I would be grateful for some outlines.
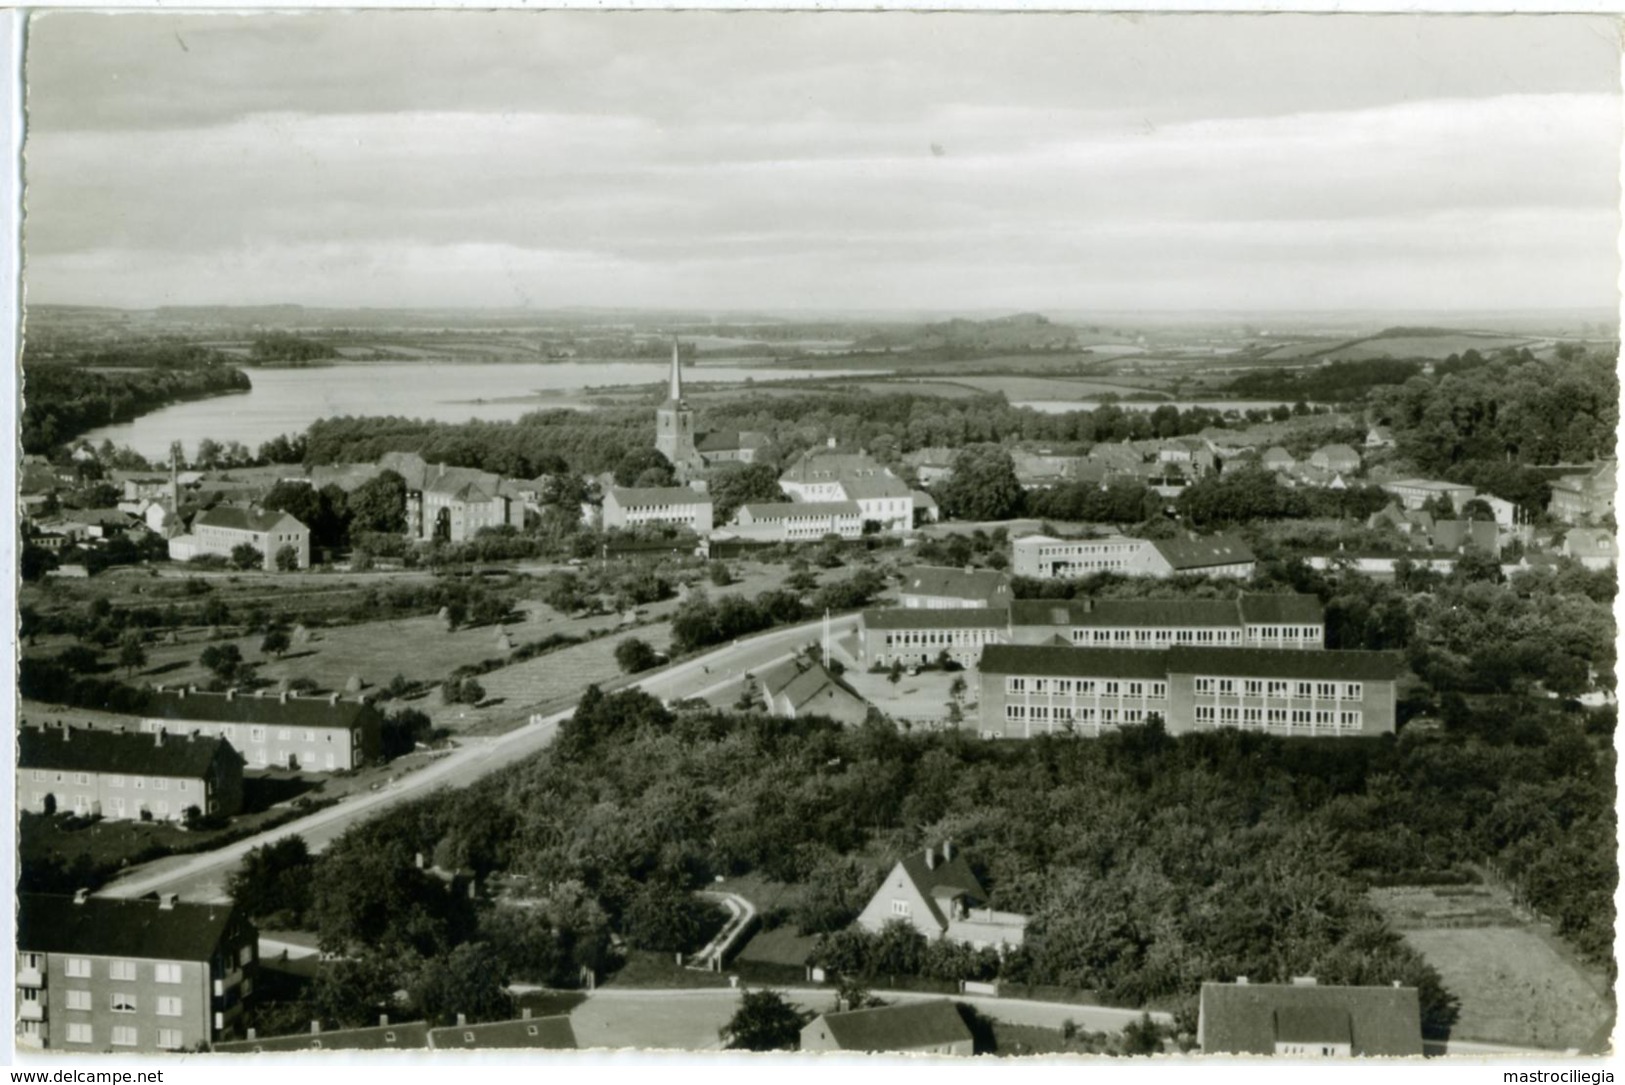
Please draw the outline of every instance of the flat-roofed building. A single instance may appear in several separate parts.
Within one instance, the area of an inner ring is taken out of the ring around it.
[[[1127,573],[1135,555],[1145,546],[1145,540],[1119,536],[1082,539],[1063,539],[1040,535],[1029,535],[1012,541],[1012,573],[1017,576],[1042,579],[1075,578],[1102,572]]]
[[[155,691],[140,724],[142,732],[194,732],[226,739],[252,768],[288,768],[308,772],[331,772],[360,768],[379,756],[382,717],[369,703],[332,694],[324,697],[304,697],[283,693],[266,696],[164,689]]]
[[[135,900],[90,897],[82,891],[72,897],[23,893],[17,897],[17,1046],[88,1054],[187,1051],[236,1035],[244,1000],[252,996],[257,962],[257,931],[235,905],[178,902],[173,895]]]
[[[1175,645],[1320,649],[1324,644],[1324,607],[1314,595],[1243,594],[1237,599],[1126,599],[1018,600],[1010,604],[1010,643],[1040,645],[1059,642],[1080,647],[1165,648]]]
[[[979,608],[1007,606],[1011,599],[1009,576],[998,570],[927,566],[917,566],[903,571],[899,595],[900,604],[906,608]]]
[[[157,732],[152,735],[65,727],[47,729],[23,726],[18,732],[17,802],[19,809],[41,814],[49,809],[112,820],[153,820],[183,821],[192,808],[199,815],[233,816],[241,811],[243,799],[242,758],[223,738]]]
[[[663,524],[686,528],[701,536],[709,535],[713,525],[713,502],[706,493],[685,487],[635,488],[612,487],[606,492],[603,503],[603,528],[626,528],[652,524]]]
[[[832,535],[845,539],[856,539],[862,535],[862,513],[857,503],[848,501],[746,503],[741,506],[727,530],[740,538],[774,542],[818,541]]]
[[[1169,733],[1232,728],[1303,737],[1358,737],[1392,733],[1396,728],[1395,685],[1403,667],[1398,653],[1173,646],[1165,650],[1085,648],[1033,645],[994,645],[985,649],[980,660],[980,721],[966,723],[988,738],[1024,738],[1051,732],[1093,736],[1107,730],[1160,717]]]
[[[859,633],[860,661],[865,668],[895,664],[916,665],[932,663],[944,652],[963,667],[971,667],[976,664],[985,645],[1004,643],[1008,638],[1009,612],[1007,608],[898,608],[875,608],[863,612]]]
[[[1322,986],[1311,977],[1299,977],[1288,983],[1253,984],[1242,978],[1233,983],[1204,982],[1200,995],[1197,1040],[1204,1054],[1277,1055],[1300,1058],[1420,1057],[1424,1054],[1418,989],[1397,984],[1389,986]]]

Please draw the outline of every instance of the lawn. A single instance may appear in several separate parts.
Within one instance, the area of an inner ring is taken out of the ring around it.
[[[676,963],[676,955],[629,949],[624,965],[601,981],[599,986],[629,988],[725,988],[731,986],[727,974],[687,968]]]
[[[739,952],[737,960],[769,964],[800,967],[805,965],[816,942],[816,937],[798,934],[793,922],[770,930],[759,931]]]

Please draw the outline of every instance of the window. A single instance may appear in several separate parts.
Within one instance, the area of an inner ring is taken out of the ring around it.
[[[75,1011],[90,1011],[92,1007],[92,1000],[91,991],[71,989],[66,992],[66,1008]]]
[[[1096,683],[1092,680],[1079,680],[1076,686],[1078,694],[1089,695],[1094,695],[1096,692]]]
[[[36,953],[22,953],[21,958],[23,968],[37,971],[41,969],[43,965],[43,955]]]
[[[182,1012],[182,1001],[179,997],[169,996],[162,996],[157,999],[157,1013],[161,1016],[180,1016]]]
[[[69,1043],[88,1044],[93,1043],[93,1035],[92,1026],[87,1023],[69,1023],[67,1027],[67,1039]]]
[[[1336,683],[1326,682],[1317,683],[1316,690],[1316,696],[1325,699],[1334,699],[1337,695],[1338,687]]]
[[[1288,693],[1288,683],[1284,681],[1268,681],[1266,687],[1268,696],[1273,697],[1285,697]]]
[[[42,770],[34,770],[32,774],[33,781],[42,782],[46,780],[46,773]]]
[[[1219,719],[1221,723],[1229,724],[1233,724],[1237,722],[1239,714],[1238,709],[1233,706],[1226,706],[1219,709]]]
[[[265,741],[265,728],[261,726],[250,727],[250,741],[258,743]]]
[[[135,777],[133,783],[134,788],[140,790],[144,790],[146,785],[146,779],[141,777]]]
[[[1235,691],[1235,680],[1228,678],[1222,678],[1217,681],[1219,694],[1233,694]]]
[[[1150,692],[1150,697],[1154,699],[1166,699],[1167,695],[1167,684],[1164,680],[1151,683]]]
[[[1007,719],[1020,720],[1025,719],[1026,715],[1026,706],[1022,704],[1017,704],[1007,703],[1005,713]]]
[[[121,775],[111,775],[105,778],[109,787],[114,787],[121,788],[125,786],[125,778]]]
[[[1296,709],[1291,712],[1291,722],[1294,724],[1307,724],[1311,722],[1312,716],[1310,710]]]
[[[158,1029],[158,1047],[163,1050],[179,1050],[183,1045],[183,1035],[180,1029]]]
[[[1213,691],[1213,679],[1206,677],[1197,677],[1195,680],[1195,692],[1199,694],[1211,694]]]
[[[1287,719],[1287,713],[1285,709],[1272,708],[1267,710],[1267,719],[1270,724],[1284,724]]]
[[[1007,692],[1012,693],[1020,693],[1026,691],[1026,678],[1011,677],[1007,679]]]
[[[65,974],[71,978],[89,978],[91,974],[91,963],[89,959],[83,958],[69,957],[65,964]]]
[[[1262,721],[1262,716],[1263,710],[1258,708],[1244,708],[1242,712],[1243,723],[1259,725]]]
[[[1263,684],[1261,680],[1256,680],[1250,679],[1244,681],[1243,686],[1244,692],[1250,696],[1257,696],[1262,694],[1263,688]]]
[[[1308,697],[1312,696],[1313,683],[1300,681],[1295,684],[1295,695],[1299,697]]]
[[[1048,691],[1048,679],[1039,678],[1033,680],[1033,691],[1037,693],[1044,693]]]
[[[1120,682],[1108,680],[1104,682],[1104,694],[1108,696],[1116,696],[1120,694]]]
[[[159,983],[182,983],[182,972],[181,965],[177,963],[159,963],[154,966],[155,981]]]
[[[25,987],[21,989],[20,997],[24,1003],[33,1003],[37,1004],[40,1000],[41,990],[36,987]]]
[[[137,1005],[134,994],[127,992],[113,992],[110,997],[110,1007],[114,1013],[136,1013]]]
[[[137,1042],[137,1028],[130,1026],[115,1026],[112,1030],[112,1043],[117,1046],[135,1046]]]
[[[1340,713],[1340,725],[1344,728],[1357,730],[1362,727],[1362,713],[1359,711],[1344,711]]]
[[[85,773],[77,773],[75,777],[75,783],[80,786],[84,786],[88,785],[90,781],[89,774]]]
[[[1140,697],[1144,695],[1144,683],[1140,682],[1128,682],[1128,696]]]
[[[168,783],[167,779],[161,778],[154,778],[153,783],[153,790],[160,791],[165,791],[168,787]]]
[[[1314,714],[1315,724],[1331,725],[1334,720],[1334,713],[1329,710],[1316,710]]]
[[[1072,694],[1073,684],[1072,680],[1066,679],[1060,679],[1056,681],[1056,692],[1059,694]]]
[[[114,980],[136,980],[136,967],[134,961],[126,961],[116,960],[109,963],[109,977]]]
[[[285,742],[291,738],[291,729],[287,728],[280,728],[278,731],[278,739]]]
[[[316,733],[314,729],[306,729],[304,732],[304,741],[309,742],[314,742],[316,739]]]
[[[1363,687],[1361,683],[1345,683],[1343,686],[1343,699],[1358,700],[1363,698]]]
[[[177,783],[177,790],[184,792],[190,790],[190,782],[186,780],[179,780]]]
[[[906,916],[910,915],[910,905],[908,901],[896,899],[891,900],[891,910],[893,915],[900,916]]]

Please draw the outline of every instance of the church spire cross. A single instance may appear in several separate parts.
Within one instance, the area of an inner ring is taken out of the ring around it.
[[[679,351],[678,341],[674,335],[672,342],[672,356],[670,380],[669,399],[675,402],[681,402],[682,396]]]

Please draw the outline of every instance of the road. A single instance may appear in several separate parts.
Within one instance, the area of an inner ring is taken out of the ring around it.
[[[226,880],[244,855],[254,848],[289,835],[301,835],[316,853],[356,822],[401,802],[417,798],[438,787],[463,787],[494,771],[539,752],[553,741],[560,724],[574,709],[560,711],[500,736],[463,739],[454,751],[378,791],[348,796],[341,804],[207,853],[169,857],[131,869],[96,895],[130,899],[155,892],[179,894],[185,900],[224,901]],[[711,695],[735,683],[743,674],[757,671],[792,654],[793,650],[822,636],[823,622],[817,621],[744,638],[630,683],[666,701]],[[831,619],[831,632],[837,636],[857,627],[857,614]]]

